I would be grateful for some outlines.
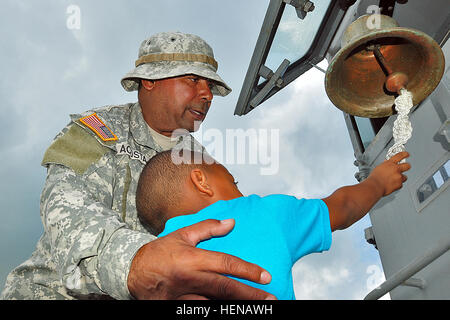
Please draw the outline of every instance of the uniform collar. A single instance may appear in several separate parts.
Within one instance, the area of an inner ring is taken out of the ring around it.
[[[143,117],[141,107],[138,101],[131,107],[130,124],[130,131],[135,141],[139,144],[153,149],[158,152],[162,152],[162,148],[158,145],[156,143],[152,136],[148,125]]]
[[[135,141],[139,144],[153,149],[158,152],[162,152],[164,150],[156,143],[151,134],[150,129],[147,123],[143,117],[141,107],[138,101],[131,107],[130,124],[130,131]],[[178,147],[185,148],[196,151],[200,152],[204,151],[203,146],[190,134],[180,136],[178,143]]]

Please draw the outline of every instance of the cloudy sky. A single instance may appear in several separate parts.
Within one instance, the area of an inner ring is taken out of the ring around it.
[[[307,198],[325,197],[341,186],[356,183],[353,151],[342,113],[329,102],[324,89],[324,75],[314,68],[243,118],[233,115],[237,100],[269,0],[225,1],[198,0],[194,1],[171,0],[85,1],[44,0],[40,1],[3,0],[0,15],[0,36],[2,40],[2,49],[0,53],[0,105],[1,161],[0,202],[2,222],[0,226],[0,290],[9,271],[30,256],[43,230],[39,213],[39,199],[45,176],[45,169],[39,165],[44,152],[55,136],[68,122],[70,114],[109,104],[118,104],[137,101],[136,93],[126,93],[120,85],[120,78],[133,67],[141,41],[154,33],[162,31],[181,31],[199,35],[212,46],[219,64],[219,73],[234,91],[225,98],[216,97],[207,119],[197,136],[202,139],[208,133],[220,131],[225,138],[227,129],[255,130],[258,134],[258,150],[264,141],[263,133],[278,135],[278,152],[269,159],[278,169],[274,175],[263,175],[261,168],[268,166],[259,157],[257,163],[229,161],[226,165],[239,182],[240,189],[245,194],[259,194],[284,193]],[[384,280],[377,250],[365,242],[364,229],[371,225],[369,218],[365,217],[347,230],[335,232],[330,251],[305,257],[296,264],[293,271],[297,299],[361,299],[375,286]],[[79,28],[73,20],[72,4],[81,11]],[[210,141],[204,141],[210,151],[219,148]],[[326,68],[325,60],[319,66]]]

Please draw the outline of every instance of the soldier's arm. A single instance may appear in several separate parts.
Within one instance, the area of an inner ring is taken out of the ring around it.
[[[41,199],[41,212],[45,231],[51,240],[52,259],[55,263],[60,274],[63,285],[73,293],[82,295],[94,293],[107,294],[117,299],[129,299],[130,295],[127,289],[127,277],[131,260],[139,248],[156,237],[149,234],[128,229],[120,219],[118,213],[108,208],[106,204],[98,200],[88,191],[84,179],[69,169],[59,165],[51,165],[48,170],[48,175]]]
[[[408,152],[402,152],[387,160],[375,167],[367,179],[358,184],[337,189],[333,194],[323,200],[326,204],[329,210],[331,229],[332,231],[346,228],[362,218],[382,197],[390,194],[396,190],[400,189],[407,178],[403,173],[411,168],[409,163],[398,164],[399,161],[409,156]]]
[[[118,299],[131,299],[127,286],[127,276],[132,258],[139,248],[155,238],[150,234],[129,229],[122,220],[119,213],[111,209],[113,172],[105,156],[109,150],[100,144],[76,124],[72,124],[56,139],[45,153],[43,163],[48,168],[47,178],[41,197],[41,214],[45,232],[50,242],[52,258],[64,286],[74,295],[99,294],[107,294]]]

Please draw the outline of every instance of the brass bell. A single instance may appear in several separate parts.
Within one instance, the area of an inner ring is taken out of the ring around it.
[[[394,113],[394,101],[401,88],[405,88],[413,94],[413,104],[416,105],[425,99],[435,89],[443,75],[445,62],[443,53],[439,45],[428,35],[420,31],[412,29],[399,27],[394,19],[385,15],[365,15],[350,24],[344,33],[341,40],[341,49],[333,58],[328,67],[325,78],[325,86],[327,94],[333,104],[345,112],[355,116],[373,118],[387,117]],[[373,28],[373,21],[379,21],[379,28]]]

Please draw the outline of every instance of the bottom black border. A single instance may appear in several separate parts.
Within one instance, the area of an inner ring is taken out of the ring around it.
[[[450,306],[450,300],[431,301],[427,300],[413,301],[386,300],[374,301],[338,300],[308,300],[286,301],[219,301],[214,301],[0,301],[0,307],[4,313],[11,310],[16,317],[22,312],[27,315],[31,313],[38,314],[43,310],[46,318],[54,316],[58,318],[70,316],[91,317],[99,316],[103,319],[111,315],[116,317],[124,312],[129,318],[142,313],[150,318],[159,317],[166,319],[295,319],[305,318],[309,319],[329,315],[346,317],[354,315],[359,317],[367,315],[385,318],[393,312],[400,311],[403,316],[410,310],[432,310],[436,315],[442,307],[442,312],[447,312]]]

